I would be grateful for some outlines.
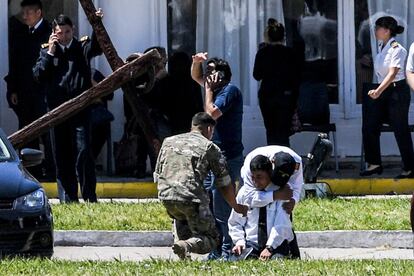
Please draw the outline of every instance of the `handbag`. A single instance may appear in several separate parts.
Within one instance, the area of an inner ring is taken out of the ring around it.
[[[133,175],[137,167],[138,159],[137,151],[138,147],[138,140],[139,136],[134,133],[135,123],[136,121],[133,117],[128,123],[125,129],[123,136],[119,142],[114,142],[114,153],[115,173],[118,175]]]

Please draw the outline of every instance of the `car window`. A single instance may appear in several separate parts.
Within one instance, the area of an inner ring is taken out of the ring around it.
[[[2,139],[0,139],[0,162],[2,161],[9,160],[11,157],[11,155],[7,148]]]

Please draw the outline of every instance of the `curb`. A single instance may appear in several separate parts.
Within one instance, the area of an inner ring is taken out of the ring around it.
[[[414,182],[410,179],[399,179],[377,178],[351,179],[320,179],[318,183],[326,183],[330,191],[334,195],[375,195],[398,194],[412,194],[414,190]],[[128,181],[110,182],[98,182],[96,188],[98,198],[157,198],[157,185],[151,181],[142,181],[144,182],[126,180]],[[58,198],[57,186],[56,183],[51,182],[41,183],[49,198]]]
[[[414,242],[414,234],[410,231],[384,231],[380,230],[368,231],[345,231],[340,230],[336,231],[312,231],[296,232],[299,246],[303,248],[375,248],[379,247],[392,248],[413,248]],[[119,247],[168,247],[173,245],[173,234],[169,231],[97,231],[91,230],[85,231],[79,230],[72,230],[68,231],[54,231],[55,246],[78,246]]]

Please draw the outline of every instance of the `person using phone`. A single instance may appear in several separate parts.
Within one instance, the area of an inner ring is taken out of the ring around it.
[[[215,119],[217,123],[212,141],[218,145],[226,159],[233,185],[240,180],[240,169],[243,163],[242,125],[243,109],[243,97],[240,89],[231,82],[232,73],[229,63],[223,59],[215,58],[207,60],[207,53],[198,53],[193,56],[192,70],[191,74],[193,79],[205,88],[205,111]],[[210,173],[210,175],[205,182],[205,186],[210,193],[212,198],[212,204],[213,214],[219,227],[219,230],[222,243],[209,255],[209,259],[227,259],[230,255],[232,244],[231,238],[228,234],[228,219],[230,215],[231,209],[214,185],[214,174]],[[202,65],[205,61],[206,66],[206,70],[204,74]]]
[[[67,101],[76,97],[92,86],[90,62],[91,58],[102,53],[95,36],[91,39],[84,37],[79,40],[74,37],[75,27],[68,16],[61,14],[54,19],[52,25],[52,32],[47,43],[43,45],[37,62],[33,68],[33,73],[35,80],[45,87],[48,107],[52,110]],[[78,202],[78,177],[81,188],[82,196],[85,201],[96,202],[97,198],[95,190],[96,186],[95,164],[91,144],[91,124],[89,119],[89,108],[77,115],[67,120],[54,128],[54,155],[56,162],[57,179],[64,189],[69,202]],[[95,15],[101,19],[103,14],[100,9]]]

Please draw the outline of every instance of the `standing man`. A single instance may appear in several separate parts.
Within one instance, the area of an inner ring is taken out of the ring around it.
[[[53,109],[80,94],[91,87],[91,71],[89,60],[102,52],[94,35],[90,41],[86,36],[79,41],[74,36],[74,25],[69,17],[61,14],[53,21],[52,28],[53,32],[40,52],[40,56],[36,64],[33,68],[34,78],[46,88],[48,107]],[[96,202],[96,179],[94,158],[91,147],[91,125],[89,119],[89,109],[86,110],[55,127],[54,132],[55,156],[57,171],[57,178],[62,185],[68,197],[68,202],[78,202],[78,175],[82,193],[83,199],[90,202]],[[102,18],[104,13],[99,9],[95,16]]]
[[[10,54],[9,73],[6,79],[8,87],[7,98],[10,107],[15,111],[18,118],[19,125],[19,129],[21,129],[35,120],[39,118],[47,112],[46,100],[44,90],[40,84],[34,81],[33,77],[32,68],[36,63],[42,43],[47,42],[51,32],[51,28],[49,22],[43,18],[42,3],[40,0],[23,0],[21,3],[21,16],[24,23],[22,27],[16,28],[19,24],[16,18],[11,28],[9,38]],[[50,180],[54,178],[55,172],[49,132],[41,137],[45,152],[45,159],[42,165],[30,169],[30,171],[36,178]],[[31,148],[39,149],[39,138],[27,145]]]
[[[158,185],[158,196],[167,210],[169,216],[175,220],[176,241],[173,246],[173,251],[182,259],[188,258],[190,253],[206,254],[217,246],[219,236],[215,226],[215,222],[209,207],[209,196],[204,186],[203,182],[210,170],[215,174],[216,180],[215,184],[217,189],[232,208],[237,212],[246,215],[247,207],[236,203],[234,187],[231,182],[224,158],[219,148],[211,141],[216,123],[214,119],[205,112],[195,114],[192,120],[192,128],[191,132],[170,137],[165,139],[159,154],[154,174],[154,180]]]
[[[243,99],[241,91],[233,84],[230,82],[232,76],[231,69],[227,61],[217,58],[213,58],[207,61],[207,53],[199,53],[193,56],[192,70],[191,74],[193,79],[205,88],[205,112],[218,122],[216,128],[212,141],[219,146],[225,158],[229,168],[229,172],[233,185],[240,179],[240,171],[243,161],[242,127],[243,105]],[[232,240],[228,233],[228,221],[231,211],[230,207],[215,187],[214,182],[214,174],[210,174],[210,177],[206,178],[205,184],[212,197],[212,209],[222,239],[222,244],[214,251],[209,255],[209,259],[228,258],[232,248]],[[207,67],[205,75],[203,73],[202,62],[206,62]]]

